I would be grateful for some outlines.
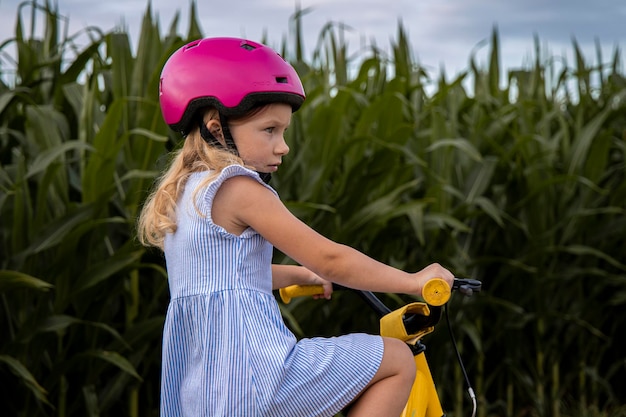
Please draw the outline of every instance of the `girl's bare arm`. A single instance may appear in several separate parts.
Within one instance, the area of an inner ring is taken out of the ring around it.
[[[253,228],[278,249],[297,262],[324,279],[352,288],[381,292],[403,293],[420,295],[423,284],[428,280],[435,277],[442,278],[452,284],[453,274],[435,262],[416,273],[409,273],[389,266],[375,260],[348,246],[337,243],[323,236],[296,218],[272,192],[251,178],[240,176],[225,180],[215,198],[212,213],[214,221],[232,233],[240,232],[249,227]]]

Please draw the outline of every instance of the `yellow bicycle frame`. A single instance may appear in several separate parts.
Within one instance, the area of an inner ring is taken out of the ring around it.
[[[380,320],[380,335],[387,337],[391,337],[399,339],[410,345],[414,353],[414,359],[417,371],[415,380],[406,406],[400,417],[445,417],[424,352],[424,348],[420,341],[423,336],[433,331],[435,327],[427,327],[414,334],[408,334],[402,318],[407,314],[416,314],[429,317],[431,312],[429,306],[440,306],[447,302],[450,296],[450,288],[446,282],[441,279],[433,279],[425,285],[422,296],[429,303],[421,302],[416,302],[408,304],[383,316]],[[323,293],[323,288],[319,286],[292,286],[280,289],[280,296],[285,303],[289,303],[292,298],[298,296],[319,294]]]
[[[414,357],[417,371],[415,380],[406,406],[400,417],[442,417],[445,415],[442,408],[428,364],[423,350],[419,350]],[[404,306],[382,317],[380,321],[380,334],[383,336],[397,338],[415,347],[423,336],[433,331],[435,327],[429,327],[420,331],[415,334],[408,334],[403,322],[404,315],[412,313],[426,316],[430,315],[430,310],[427,304],[422,302],[416,302]]]

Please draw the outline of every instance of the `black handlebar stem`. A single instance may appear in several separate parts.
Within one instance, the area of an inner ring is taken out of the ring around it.
[[[435,326],[440,320],[442,313],[442,307],[429,306],[430,312],[430,316],[425,316],[417,314],[407,314],[403,320],[406,328],[409,333],[416,333],[422,329]],[[351,289],[338,284],[333,284],[333,290],[349,290],[357,293],[364,301],[377,315],[379,319],[393,311],[386,305],[371,291],[357,290]],[[452,291],[459,291],[462,295],[470,296],[474,293],[481,291],[482,287],[481,281],[472,279],[455,278],[452,287]]]

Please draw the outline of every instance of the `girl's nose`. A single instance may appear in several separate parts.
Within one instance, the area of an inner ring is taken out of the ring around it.
[[[289,152],[290,148],[289,147],[286,143],[286,142],[283,137],[279,144],[277,144],[275,151],[277,154],[281,155],[285,155]]]

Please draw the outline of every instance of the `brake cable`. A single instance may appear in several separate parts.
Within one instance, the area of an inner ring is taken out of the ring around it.
[[[449,333],[457,359],[464,377],[467,388],[468,393],[473,405],[472,417],[476,416],[477,407],[477,403],[476,396],[473,389],[468,376],[461,356],[452,330],[451,323],[449,316],[448,308],[447,304],[443,306],[445,314],[446,320],[447,325]]]

